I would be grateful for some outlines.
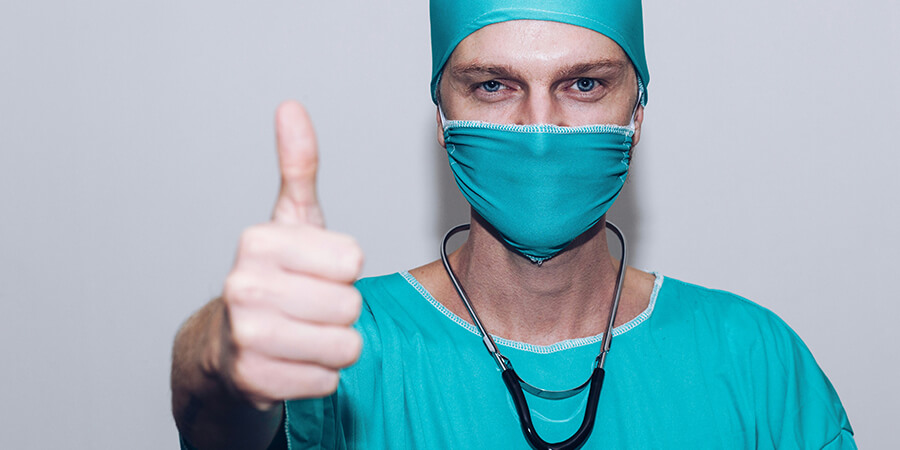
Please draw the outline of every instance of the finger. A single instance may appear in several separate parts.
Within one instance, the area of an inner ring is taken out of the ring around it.
[[[273,358],[314,364],[333,369],[343,368],[353,364],[359,357],[362,346],[362,340],[358,332],[351,327],[320,325],[299,321],[266,311],[253,310],[242,308],[231,308],[232,318],[231,330],[233,341],[241,355],[257,353]]]
[[[284,270],[296,273],[310,275],[332,281],[349,283],[355,281],[361,272],[363,260],[362,250],[352,237],[322,229],[304,226],[300,231],[297,227],[274,224],[264,224],[249,228],[241,235],[236,268],[256,269],[258,265],[268,266],[272,260]]]
[[[307,224],[323,228],[324,222],[316,192],[316,177],[318,165],[318,153],[314,129],[306,110],[297,101],[286,101],[279,106],[276,112],[276,138],[281,180],[281,186],[273,213],[273,220],[280,223],[293,224]]]
[[[334,283],[310,277],[300,276],[286,276],[282,282],[278,283],[282,288],[272,294],[272,298],[279,311],[294,319],[325,325],[350,326],[356,322],[361,312],[362,298],[358,290],[353,286],[340,283]],[[304,298],[315,299],[315,301],[298,301],[298,298]]]
[[[250,400],[261,405],[287,399],[321,397],[331,394],[336,390],[339,380],[338,371],[313,364],[286,361],[270,358],[260,354],[250,354],[242,357],[236,361],[232,370],[232,379],[236,388],[245,393]]]
[[[317,278],[281,272],[263,274],[258,271],[241,271],[230,274],[226,282],[225,298],[232,307],[258,308],[287,316],[293,319],[325,325],[334,325],[349,326],[356,322],[361,311],[362,299],[358,290],[350,285],[325,281]]]

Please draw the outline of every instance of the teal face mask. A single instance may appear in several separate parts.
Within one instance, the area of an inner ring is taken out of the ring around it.
[[[445,121],[443,134],[452,172],[462,193],[477,213],[495,228],[507,244],[534,262],[539,263],[559,253],[575,239],[598,222],[617,197],[627,176],[634,126],[592,125],[576,127],[563,127],[552,125],[517,125],[493,124],[471,121]]]

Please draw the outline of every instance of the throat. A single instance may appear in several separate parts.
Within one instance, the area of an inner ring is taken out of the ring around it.
[[[615,291],[617,263],[606,257],[605,242],[596,242],[570,250],[541,264],[533,263],[505,249],[501,253],[479,249],[477,236],[472,236],[466,245],[452,255],[448,260],[471,305],[488,333],[508,339],[538,345],[549,345],[560,341],[598,335],[606,329]],[[442,298],[442,303],[460,316],[472,320],[459,294],[454,289]]]
[[[582,236],[571,246],[539,266],[513,252],[474,221],[466,242],[448,257],[448,262],[483,326],[489,334],[524,343],[544,346],[567,340],[596,336],[606,330],[613,304],[619,261],[609,256],[605,233],[595,232]],[[451,312],[471,324],[475,324],[440,259],[408,271],[435,299]],[[614,326],[624,324],[641,314],[649,304],[656,276],[629,267],[625,272],[620,302]]]
[[[604,332],[612,301],[613,289],[609,288],[612,284],[600,283],[597,277],[584,277],[549,267],[535,267],[534,273],[526,276],[514,276],[483,273],[479,276],[472,273],[466,276],[470,302],[487,328],[489,333],[512,340],[538,345],[550,345],[560,341],[597,335]]]

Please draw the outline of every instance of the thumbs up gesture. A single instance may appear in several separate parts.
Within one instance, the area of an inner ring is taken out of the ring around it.
[[[279,106],[276,116],[277,147],[281,178],[281,185],[271,221],[248,228],[242,233],[234,267],[226,279],[222,299],[226,308],[228,320],[220,370],[235,388],[260,409],[265,409],[284,399],[326,396],[337,388],[339,369],[353,364],[360,355],[362,339],[352,326],[361,312],[361,296],[352,285],[359,275],[363,258],[362,251],[352,237],[326,230],[315,187],[318,159],[317,146],[313,127],[304,108],[298,102],[286,102]]]

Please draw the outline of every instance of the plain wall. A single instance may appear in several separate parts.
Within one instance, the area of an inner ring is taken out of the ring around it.
[[[172,337],[184,318],[220,291],[242,228],[268,218],[278,184],[271,114],[281,99],[296,98],[307,104],[318,130],[321,153],[320,192],[329,226],[357,237],[367,254],[367,276],[411,268],[437,258],[438,239],[450,225],[467,220],[467,208],[453,185],[436,138],[434,107],[429,99],[430,55],[427,2],[270,1],[266,2],[60,0],[0,3],[0,352],[4,366],[0,374],[0,448],[155,449],[176,447],[176,433],[169,409],[168,378]],[[609,216],[630,236],[633,266],[741,294],[777,312],[804,338],[841,397],[862,448],[888,448],[895,440],[900,305],[896,291],[900,192],[897,134],[900,98],[900,2],[820,0],[729,2],[651,0],[644,3],[646,42],[651,78],[643,135],[625,192]]]

